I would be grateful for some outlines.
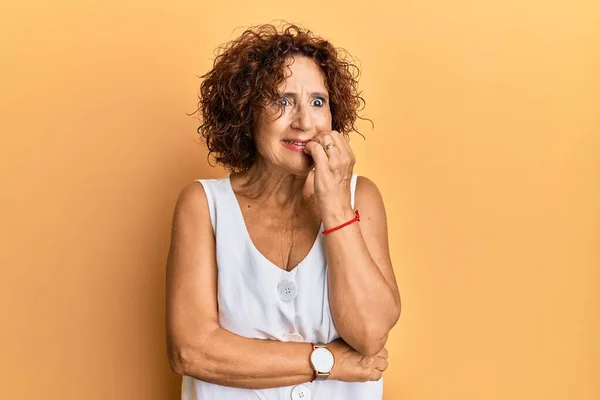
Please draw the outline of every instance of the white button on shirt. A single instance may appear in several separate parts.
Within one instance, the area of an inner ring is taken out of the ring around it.
[[[304,342],[304,338],[299,333],[293,332],[288,332],[290,333],[286,333],[283,338],[283,341],[290,342]]]
[[[307,256],[291,271],[284,271],[267,259],[253,243],[246,227],[242,212],[228,177],[218,179],[200,180],[206,194],[215,240],[218,275],[217,288],[219,326],[224,329],[246,338],[292,342],[299,341],[310,343],[329,343],[339,338],[331,313],[329,301],[325,236],[319,233]],[[344,382],[330,379],[297,385],[264,389],[250,389],[222,386],[184,375],[182,383],[182,400],[245,400],[249,399],[280,400],[382,400],[383,381],[365,382]],[[357,175],[353,174],[351,182],[351,203],[353,206]],[[306,348],[306,365],[309,366],[310,346]],[[263,360],[269,358],[265,353]]]
[[[285,302],[290,302],[296,298],[298,291],[297,284],[292,280],[287,278],[283,278],[279,283],[277,288],[280,298]]]
[[[311,391],[306,386],[302,385],[298,385],[293,388],[291,394],[291,400],[311,400]]]

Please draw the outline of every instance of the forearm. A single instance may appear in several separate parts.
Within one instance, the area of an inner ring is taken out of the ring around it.
[[[262,389],[295,385],[307,382],[312,378],[313,370],[309,362],[309,358],[312,348],[309,343],[282,342],[273,340],[250,339],[235,334],[221,328],[217,328],[205,337],[202,342],[195,345],[179,346],[176,352],[174,369],[180,374],[190,376],[200,380],[224,386],[253,389]]]
[[[362,235],[359,223],[355,222],[326,236],[330,308],[339,334],[348,344],[363,354],[374,354],[384,346],[387,335],[398,319],[400,306],[391,287],[370,255]],[[340,225],[354,216],[352,210],[349,208],[338,212],[329,212],[324,219],[326,229]]]

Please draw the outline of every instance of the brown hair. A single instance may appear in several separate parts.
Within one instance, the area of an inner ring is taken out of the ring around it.
[[[334,47],[327,41],[314,35],[310,30],[303,29],[295,25],[285,25],[280,31],[273,25],[267,24],[249,28],[238,38],[220,47],[212,69],[204,75],[200,89],[198,111],[201,118],[201,124],[197,131],[205,142],[210,155],[214,153],[216,161],[232,171],[244,171],[253,165],[256,155],[256,149],[252,136],[253,127],[264,111],[267,104],[278,104],[278,86],[286,80],[285,64],[289,57],[299,55],[311,58],[321,69],[324,74],[326,87],[329,92],[329,103],[332,116],[332,128],[347,136],[350,131],[357,131],[355,124],[359,112],[365,105],[358,89],[358,78],[360,74],[358,67],[346,59],[347,53]]]

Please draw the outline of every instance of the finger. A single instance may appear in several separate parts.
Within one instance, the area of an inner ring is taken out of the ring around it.
[[[378,370],[374,370],[371,375],[370,380],[372,381],[376,381],[380,380],[383,374],[382,372]]]
[[[354,165],[354,157],[352,153],[348,151],[346,144],[340,134],[336,131],[330,131],[332,132],[327,132],[320,136],[318,140],[326,147],[329,144],[333,143],[333,147],[331,147],[325,151],[329,157],[331,169],[336,169],[339,167],[343,167],[347,164]]]
[[[324,136],[330,132],[328,131],[323,131],[318,133],[310,140],[320,143],[322,146],[325,142]]]
[[[378,354],[378,356],[386,359],[388,358],[388,351],[385,347],[383,348],[382,349]]]
[[[375,368],[380,371],[383,372],[388,369],[389,363],[387,360],[388,359],[380,358],[379,358]]]
[[[307,143],[304,150],[307,154],[311,155],[316,164],[316,168],[322,168],[328,165],[328,157],[323,148],[318,142],[312,142]]]
[[[331,131],[330,133],[332,137],[335,142],[336,146],[341,147],[339,148],[344,148],[350,152],[352,152],[348,142],[345,136],[341,133],[337,131]]]
[[[333,138],[329,133],[323,133],[315,137],[311,140],[318,142],[323,148],[328,157],[335,159],[339,158],[340,150],[337,146],[336,142]],[[329,146],[333,143],[333,147]]]
[[[330,134],[335,144],[339,149],[343,149],[348,153],[351,160],[355,160],[355,156],[349,144],[346,140],[344,136],[340,133],[336,131],[331,131]]]

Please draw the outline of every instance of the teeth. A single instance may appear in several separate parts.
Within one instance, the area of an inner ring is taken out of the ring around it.
[[[296,142],[289,140],[284,140],[284,142],[295,145],[301,146],[305,146],[306,144],[307,143],[302,143]]]

